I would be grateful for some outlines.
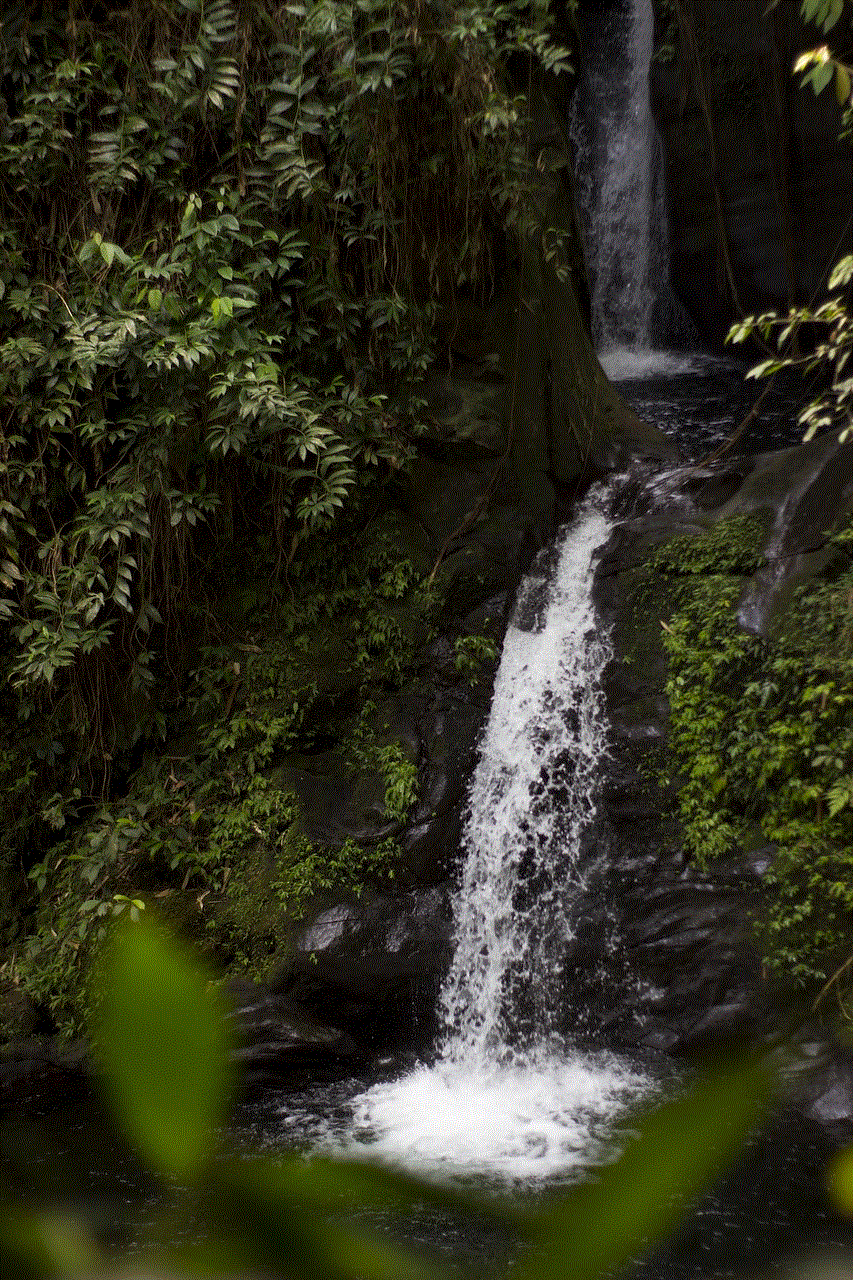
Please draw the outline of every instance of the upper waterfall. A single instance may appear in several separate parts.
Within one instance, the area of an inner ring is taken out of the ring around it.
[[[671,338],[680,314],[669,285],[668,234],[662,149],[651,110],[649,74],[654,45],[654,16],[652,0],[618,0],[584,21],[583,73],[573,103],[570,130],[575,156],[576,189],[591,293],[593,337],[605,368],[618,375],[630,352],[635,368],[642,370],[644,353],[647,357]]]

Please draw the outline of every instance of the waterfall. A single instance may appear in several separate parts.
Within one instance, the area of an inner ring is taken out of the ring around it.
[[[524,582],[504,643],[490,715],[472,785],[464,842],[466,857],[454,909],[458,928],[455,955],[440,999],[447,1031],[443,1053],[448,1060],[484,1062],[522,1052],[527,1060],[543,1051],[557,1032],[560,960],[572,933],[574,911],[585,887],[580,845],[595,813],[595,784],[606,749],[606,728],[601,703],[601,673],[610,653],[608,638],[597,626],[591,598],[591,555],[608,537],[609,524],[592,499],[563,539],[550,583],[533,575]],[[545,589],[544,616],[532,629],[526,616]]]
[[[557,545],[556,565],[535,571],[523,583],[503,647],[491,710],[471,788],[461,878],[455,899],[456,951],[440,999],[446,1028],[435,1062],[367,1090],[354,1103],[357,1149],[444,1175],[478,1173],[513,1179],[561,1175],[576,1177],[578,1168],[602,1157],[601,1127],[649,1085],[646,1079],[613,1055],[577,1052],[567,1036],[567,997],[561,982],[562,959],[580,912],[594,852],[585,848],[596,808],[596,780],[607,747],[600,678],[611,649],[591,604],[592,554],[610,533],[601,493],[593,493]]]
[[[584,22],[583,74],[574,98],[570,128],[575,157],[576,188],[591,293],[593,335],[603,367],[613,377],[639,376],[648,372],[677,372],[678,359],[657,350],[686,326],[669,284],[668,235],[662,148],[651,110],[649,74],[654,44],[654,16],[652,0],[619,0]]]

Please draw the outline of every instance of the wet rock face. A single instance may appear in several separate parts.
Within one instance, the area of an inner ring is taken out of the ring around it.
[[[840,1142],[848,1143],[853,1135],[853,1058],[849,1046],[828,1044],[821,1036],[799,1042],[781,1068],[791,1102],[808,1120],[819,1125]]]
[[[664,692],[666,661],[659,636],[668,601],[644,591],[636,554],[645,533],[642,519],[635,528],[620,528],[600,564],[597,586],[599,606],[612,628],[614,657],[605,676],[605,693],[611,725],[611,760],[599,799],[602,828],[610,847],[610,869],[604,890],[614,915],[618,959],[601,957],[619,996],[608,995],[603,1026],[621,1041],[650,1049],[692,1054],[772,1029],[772,1015],[750,933],[749,913],[755,902],[758,883],[752,865],[713,865],[703,874],[688,865],[680,848],[677,829],[668,814],[672,797],[659,783],[666,744],[668,709]],[[684,536],[686,520],[682,509],[671,512],[670,536]],[[667,522],[660,516],[655,519],[654,540],[663,540]]]
[[[760,905],[761,879],[774,850],[758,847],[732,861],[714,861],[702,872],[686,861],[671,808],[672,794],[660,786],[668,729],[668,707],[664,692],[667,669],[660,628],[676,607],[666,576],[649,574],[643,566],[658,546],[674,537],[702,533],[729,516],[758,516],[764,531],[764,565],[742,581],[740,621],[760,632],[771,626],[795,587],[831,567],[833,552],[828,539],[853,510],[853,449],[826,437],[794,449],[742,459],[711,474],[675,471],[653,484],[654,503],[634,484],[632,503],[600,557],[596,582],[597,603],[603,620],[611,627],[614,654],[604,679],[613,746],[600,800],[603,836],[611,845],[609,883],[604,889],[616,920],[621,967],[602,953],[596,963],[608,966],[620,997],[602,1017],[615,1036],[637,1045],[691,1055],[738,1040],[757,1041],[779,1029],[780,1005],[767,985],[752,938],[751,916]],[[832,1077],[814,1105],[853,1113],[853,1094]]]
[[[433,1034],[437,993],[451,954],[452,922],[447,889],[439,885],[394,897],[370,891],[322,907],[295,937],[293,965],[282,981],[287,996],[348,1028],[364,1047],[401,1041],[408,1049],[429,1043]]]
[[[284,1076],[292,1083],[301,1075],[308,1079],[316,1079],[325,1073],[336,1075],[359,1056],[356,1043],[346,1032],[321,1022],[281,994],[248,980],[231,979],[224,990],[230,1006],[228,1021],[235,1043],[230,1058],[239,1071],[242,1084],[249,1089],[280,1082]]]
[[[666,157],[672,283],[704,341],[719,347],[738,314],[788,308],[790,300],[801,304],[820,294],[827,269],[844,252],[849,252],[851,196],[849,144],[838,141],[839,113],[831,90],[815,97],[810,88],[802,90],[790,70],[798,52],[821,43],[820,32],[800,21],[797,4],[781,4],[765,15],[765,6],[721,0],[697,0],[687,10],[674,61],[654,61],[651,73],[652,103]],[[700,103],[703,94],[708,102],[713,139]],[[701,89],[697,92],[697,65],[701,65]]]
[[[243,1061],[252,1055],[265,1056],[263,1046],[268,1045],[271,1052],[287,1052],[294,1049],[311,1053],[339,1052],[343,1057],[354,1053],[354,1046],[347,1036],[337,1029],[325,1025],[305,1014],[283,996],[252,980],[234,978],[225,985],[224,992],[229,1008],[227,1019],[237,1043],[231,1052],[236,1061]]]
[[[479,680],[435,687],[430,697],[392,696],[381,710],[395,741],[409,742],[418,770],[418,802],[404,823],[388,820],[379,778],[371,791],[370,776],[355,787],[340,759],[314,758],[309,769],[290,770],[285,781],[299,794],[307,835],[322,844],[354,839],[367,846],[391,836],[399,849],[393,876],[361,891],[319,896],[289,940],[287,958],[273,986],[289,1012],[346,1030],[360,1050],[429,1044],[433,1033],[438,991],[450,958],[452,925],[449,898],[461,836],[467,781],[475,759],[478,732],[488,710],[492,666]],[[304,1056],[300,1045],[285,1052],[273,1035],[273,1057],[289,1078]],[[263,1035],[248,1055],[247,1066],[256,1074],[258,1052],[264,1059],[266,1040]]]

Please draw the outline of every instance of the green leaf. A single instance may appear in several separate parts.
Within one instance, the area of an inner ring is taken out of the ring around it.
[[[227,1063],[227,1037],[223,1006],[209,991],[206,975],[180,944],[166,937],[144,918],[115,930],[99,966],[95,1020],[95,1048],[106,1091],[117,1119],[130,1139],[152,1166],[167,1177],[192,1178],[213,1154],[217,1141],[216,1128],[224,1121],[233,1077]]]
[[[815,95],[818,95],[829,83],[833,75],[834,65],[831,61],[827,61],[816,68],[812,75],[812,84]]]
[[[839,1210],[847,1217],[853,1217],[853,1146],[849,1146],[837,1153],[828,1170],[828,1187],[831,1198]]]
[[[767,376],[782,367],[779,361],[770,359],[762,362],[755,366],[746,373],[745,377],[748,379],[756,379]]]
[[[44,1276],[97,1274],[102,1272],[102,1263],[95,1244],[80,1219],[55,1213],[28,1212],[20,1207],[0,1210],[0,1262],[3,1274],[23,1280],[34,1280]]]
[[[719,1070],[676,1100],[660,1108],[638,1126],[639,1132],[618,1161],[604,1169],[596,1182],[580,1186],[562,1200],[543,1209],[538,1246],[520,1270],[520,1277],[532,1280],[546,1276],[551,1280],[592,1280],[622,1264],[665,1234],[676,1222],[690,1200],[705,1191],[736,1154],[759,1115],[768,1082],[764,1071],[754,1064]]]
[[[853,255],[846,255],[834,267],[829,280],[828,289],[831,291],[846,285],[853,277]]]

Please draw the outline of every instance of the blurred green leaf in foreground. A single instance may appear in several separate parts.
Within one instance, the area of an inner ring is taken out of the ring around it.
[[[120,1127],[168,1189],[177,1179],[195,1226],[189,1245],[166,1245],[144,1261],[149,1275],[271,1275],[303,1280],[438,1280],[448,1272],[365,1225],[365,1216],[380,1211],[384,1222],[423,1206],[466,1214],[505,1228],[527,1245],[518,1274],[525,1280],[593,1280],[646,1250],[673,1227],[685,1209],[735,1156],[768,1100],[769,1080],[761,1065],[742,1063],[717,1070],[638,1123],[620,1159],[600,1171],[596,1179],[528,1209],[364,1163],[290,1157],[235,1159],[219,1148],[231,1095],[224,1011],[208,976],[187,952],[146,917],[116,929],[97,974],[96,1057],[105,1092]],[[0,1218],[3,1274],[29,1279],[140,1273],[140,1254],[126,1265],[106,1261],[77,1220],[10,1208]],[[834,1166],[833,1195],[841,1208],[853,1213],[853,1155],[846,1153]]]
[[[183,1180],[198,1178],[217,1146],[217,1132],[227,1118],[233,1084],[227,1058],[226,1007],[195,961],[174,940],[141,921],[115,933],[105,951],[96,980],[95,1052],[105,1090],[119,1125],[148,1164],[159,1174]]]

